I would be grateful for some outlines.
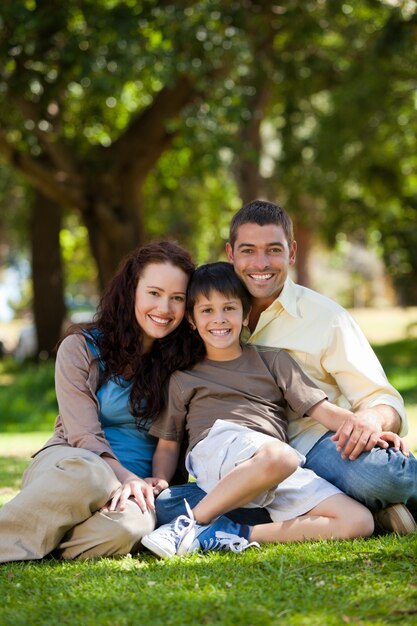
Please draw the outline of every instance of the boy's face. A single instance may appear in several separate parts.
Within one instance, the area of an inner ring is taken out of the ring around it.
[[[207,299],[203,294],[198,297],[194,306],[192,322],[196,328],[205,345],[208,359],[220,361],[231,360],[240,357],[241,349],[239,340],[242,326],[247,324],[248,320],[243,318],[243,309],[240,299],[226,296],[216,291],[212,291]]]

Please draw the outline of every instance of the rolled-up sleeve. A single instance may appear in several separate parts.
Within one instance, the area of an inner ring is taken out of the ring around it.
[[[323,368],[332,375],[341,391],[350,404],[353,410],[368,408],[383,404],[393,407],[401,417],[401,436],[407,434],[408,426],[403,399],[397,390],[390,384],[384,371],[379,361],[362,331],[349,313],[345,312],[334,319],[330,329],[328,343],[322,357]]]

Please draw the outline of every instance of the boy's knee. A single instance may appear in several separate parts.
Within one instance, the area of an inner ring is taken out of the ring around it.
[[[296,451],[287,444],[279,441],[264,444],[261,450],[261,459],[264,471],[271,476],[277,476],[278,480],[282,480],[282,474],[289,476],[300,466],[300,459]]]
[[[375,526],[373,515],[367,508],[357,503],[354,504],[358,505],[351,508],[348,516],[345,516],[341,523],[341,528],[342,538],[346,539],[350,539],[362,537],[368,537],[373,534]]]

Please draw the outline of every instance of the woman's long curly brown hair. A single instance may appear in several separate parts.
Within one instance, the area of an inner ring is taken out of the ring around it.
[[[195,266],[189,253],[172,241],[160,241],[147,244],[133,251],[122,263],[102,295],[94,321],[83,328],[84,333],[96,344],[103,370],[103,383],[111,377],[121,376],[133,383],[130,398],[130,408],[139,426],[146,420],[155,418],[164,406],[169,377],[175,370],[188,368],[201,358],[200,345],[185,318],[173,332],[161,339],[155,339],[149,352],[143,353],[143,332],[136,319],[135,312],[135,299],[138,280],[149,263],[168,263],[183,270],[186,275],[190,277],[194,270]]]

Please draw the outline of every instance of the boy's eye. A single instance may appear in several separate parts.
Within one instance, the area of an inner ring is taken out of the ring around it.
[[[205,313],[211,313],[212,311],[212,309],[210,308],[206,308],[202,309],[202,312]]]
[[[225,306],[224,309],[226,311],[231,311],[235,310],[235,307],[231,305],[227,306]]]

